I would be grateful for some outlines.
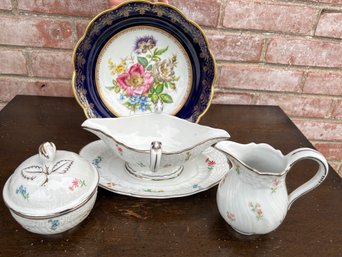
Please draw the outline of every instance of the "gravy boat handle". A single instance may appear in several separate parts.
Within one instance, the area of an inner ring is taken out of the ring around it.
[[[297,162],[301,160],[308,159],[314,160],[318,163],[319,167],[315,175],[308,181],[291,192],[288,198],[288,209],[290,209],[292,203],[300,197],[307,193],[313,189],[320,185],[320,184],[326,177],[328,173],[329,167],[327,162],[323,155],[317,151],[309,148],[300,148],[293,151],[286,155],[288,159],[288,164],[290,168]]]
[[[157,172],[157,171],[159,168],[161,160],[162,152],[162,143],[158,141],[154,141],[151,143],[150,154],[150,170],[153,172]]]

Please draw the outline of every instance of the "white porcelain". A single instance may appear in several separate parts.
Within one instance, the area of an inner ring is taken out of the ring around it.
[[[88,216],[95,202],[97,193],[97,188],[99,177],[97,170],[85,160],[75,153],[60,150],[56,151],[55,144],[46,142],[39,147],[39,154],[33,156],[21,163],[7,181],[3,189],[3,198],[12,215],[23,227],[29,231],[40,234],[54,234],[63,232],[77,225]]]
[[[229,139],[229,135],[226,131],[196,124],[177,117],[165,114],[148,113],[129,117],[88,119],[81,125],[84,129],[88,130],[96,135],[108,145],[116,155],[126,162],[125,166],[128,171],[139,178],[158,180],[170,179],[178,176],[182,172],[184,163],[194,158],[206,149],[219,141]]]
[[[177,177],[172,179],[160,181],[147,180],[143,180],[136,177],[127,172],[125,168],[124,161],[112,154],[112,151],[100,139],[87,145],[80,151],[80,155],[94,165],[98,169],[100,176],[99,186],[116,193],[135,197],[144,198],[164,199],[187,196],[204,191],[214,186],[219,182],[229,169],[225,155],[211,147],[204,151],[195,158],[185,164],[183,172]]]
[[[164,112],[174,115],[183,107],[189,97],[193,84],[193,74],[191,62],[188,54],[180,42],[173,35],[162,29],[151,26],[135,26],[122,30],[113,37],[108,40],[99,53],[95,65],[95,84],[100,98],[106,107],[117,117],[149,112],[154,112],[154,104],[157,99],[163,100],[164,106]]]
[[[231,225],[236,231],[246,235],[255,234],[263,234],[271,232],[279,226],[285,217],[288,210],[293,202],[303,195],[319,185],[326,177],[328,173],[328,165],[326,160],[323,155],[313,149],[305,148],[300,148],[295,150],[284,156],[281,152],[266,144],[258,144],[252,143],[244,145],[229,141],[216,143],[216,148],[226,153],[232,165],[231,169],[220,183],[217,192],[217,204],[220,213],[227,223]],[[304,159],[310,159],[318,162],[319,168],[315,176],[305,183],[293,191],[288,195],[285,182],[286,175],[292,166],[297,162]]]

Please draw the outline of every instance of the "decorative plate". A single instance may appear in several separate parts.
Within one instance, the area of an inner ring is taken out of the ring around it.
[[[224,176],[228,172],[229,168],[225,155],[219,151],[211,147],[206,150],[200,155],[194,159],[186,163],[182,173],[177,177],[169,180],[157,181],[142,179],[129,174],[126,170],[124,161],[114,155],[111,149],[107,147],[103,141],[99,140],[91,143],[82,148],[80,152],[80,156],[86,159],[96,167],[100,175],[100,179],[99,186],[108,190],[119,194],[142,198],[146,198],[163,199],[181,197],[198,193],[206,190],[216,185]]]
[[[116,8],[105,11],[94,18],[88,26],[84,35],[76,45],[73,56],[74,71],[73,76],[73,89],[76,98],[88,118],[101,117],[117,117],[149,112],[153,112],[157,103],[163,103],[163,112],[189,120],[196,123],[209,107],[213,93],[213,84],[215,79],[216,67],[213,57],[208,48],[208,42],[200,27],[188,19],[176,9],[168,4],[138,1],[124,3]]]

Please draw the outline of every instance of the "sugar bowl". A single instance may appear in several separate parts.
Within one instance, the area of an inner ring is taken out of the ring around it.
[[[41,234],[55,234],[63,232],[75,226],[84,220],[90,212],[94,204],[96,199],[99,176],[97,170],[91,166],[88,162],[75,153],[61,150],[56,150],[54,143],[46,142],[39,146],[39,153],[31,157],[19,165],[15,171],[7,181],[3,189],[3,198],[13,217],[22,227],[31,232]]]

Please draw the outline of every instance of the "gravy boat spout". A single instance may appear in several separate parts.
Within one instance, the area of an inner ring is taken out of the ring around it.
[[[111,118],[98,118],[86,120],[82,125],[83,128],[95,134],[109,146],[117,156],[126,162],[125,166],[128,172],[138,177],[156,180],[161,180],[173,178],[179,175],[182,171],[184,163],[195,157],[209,147],[223,140],[227,140],[231,137],[225,130],[213,128],[193,123],[177,117],[165,114],[148,113],[150,114],[135,115],[127,117]]]

